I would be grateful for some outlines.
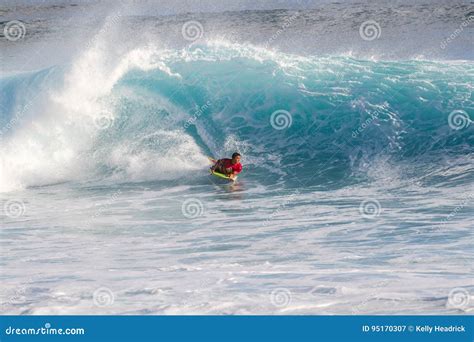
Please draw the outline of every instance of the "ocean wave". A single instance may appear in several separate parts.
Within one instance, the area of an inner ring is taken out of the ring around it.
[[[239,44],[222,41],[210,41],[181,49],[166,49],[151,45],[140,47],[112,56],[97,43],[68,66],[60,66],[32,73],[7,77],[0,81],[2,114],[0,121],[2,126],[0,152],[0,191],[70,180],[107,179],[114,181],[135,181],[173,179],[204,170],[207,164],[206,155],[221,157],[235,150],[243,151],[248,172],[245,176],[267,183],[269,174],[289,184],[296,179],[307,186],[335,182],[343,185],[371,178],[369,173],[384,159],[388,168],[404,165],[404,173],[422,179],[427,170],[443,179],[446,164],[454,168],[460,160],[473,160],[472,94],[473,64],[425,61],[376,61],[360,60],[345,56],[300,56],[282,53],[247,44]],[[459,168],[460,172],[472,175],[472,168]]]

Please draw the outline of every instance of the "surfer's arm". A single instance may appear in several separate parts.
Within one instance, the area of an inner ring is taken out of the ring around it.
[[[238,174],[242,171],[242,167],[241,166],[236,168],[231,168],[227,169],[229,170],[228,176],[233,179],[233,178],[237,177]]]
[[[232,168],[225,168],[223,173],[227,176],[231,176],[233,173],[233,172]]]

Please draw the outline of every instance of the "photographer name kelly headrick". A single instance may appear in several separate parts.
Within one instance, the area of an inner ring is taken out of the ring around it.
[[[452,325],[448,326],[432,325],[416,325],[414,331],[417,332],[427,333],[438,332],[440,333],[445,332],[449,333],[454,332],[466,332],[464,325]]]

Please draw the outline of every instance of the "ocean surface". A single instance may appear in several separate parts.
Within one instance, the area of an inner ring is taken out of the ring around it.
[[[383,1],[375,3],[320,1],[205,2],[113,2],[7,1],[0,5],[0,281],[1,313],[10,314],[470,314],[474,311],[473,244],[474,174],[474,9],[470,1]],[[208,175],[208,156],[227,157],[239,150],[244,169],[235,184]]]

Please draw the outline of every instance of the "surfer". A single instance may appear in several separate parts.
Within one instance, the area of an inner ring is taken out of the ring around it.
[[[242,156],[238,152],[232,153],[232,159],[227,158],[219,159],[215,163],[210,169],[214,172],[219,172],[233,179],[242,171],[242,166],[240,162]]]

